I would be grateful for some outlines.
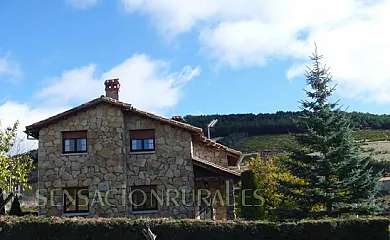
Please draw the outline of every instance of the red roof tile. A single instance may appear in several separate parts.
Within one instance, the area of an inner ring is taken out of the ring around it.
[[[204,136],[202,128],[196,127],[186,123],[181,122],[168,118],[156,115],[152,113],[141,110],[133,107],[132,105],[112,98],[106,97],[102,95],[100,98],[97,98],[73,108],[43,120],[30,125],[26,127],[26,133],[36,138],[37,138],[39,130],[44,127],[55,122],[80,111],[85,110],[94,106],[101,103],[106,103],[114,105],[120,107],[125,110],[133,112],[159,121],[179,127],[195,133],[196,136],[199,136],[200,141],[207,145],[227,152],[239,157],[243,154],[239,151],[229,148],[210,139],[208,139]]]
[[[242,155],[242,152],[229,148],[223,145],[205,137],[206,136],[202,136],[201,139],[202,142],[209,146],[211,146],[224,151],[231,153],[231,154],[239,156]]]
[[[103,102],[115,105],[120,107],[126,110],[134,112],[147,117],[180,127],[195,132],[202,133],[203,131],[202,129],[185,123],[180,122],[167,118],[163,117],[144,111],[135,108],[130,104],[125,103],[105,96],[101,96],[100,98],[97,98],[76,107],[58,114],[43,120],[30,125],[25,127],[27,132],[38,130],[43,127],[67,116],[75,113],[79,111],[87,109],[96,105]]]

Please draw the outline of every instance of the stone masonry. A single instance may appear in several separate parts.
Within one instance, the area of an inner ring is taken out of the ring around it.
[[[137,217],[142,216],[131,212],[131,205],[128,199],[131,186],[138,185],[157,185],[158,192],[162,192],[165,200],[167,194],[174,198],[178,205],[173,201],[159,205],[158,211],[145,214],[145,217],[195,218],[195,210],[193,202],[194,177],[191,156],[192,140],[189,132],[162,122],[124,111],[120,108],[109,104],[101,104],[87,110],[80,112],[42,128],[39,132],[39,159],[38,163],[40,203],[39,215],[59,216],[63,213],[62,205],[63,197],[62,188],[69,187],[87,187],[89,192],[89,217]],[[155,129],[156,149],[154,153],[140,154],[129,154],[130,144],[129,131],[137,129]],[[77,154],[62,154],[62,131],[76,131],[79,130],[87,130],[87,153]],[[174,189],[186,192],[185,196],[176,196],[175,192],[169,194],[169,189]],[[99,199],[107,200],[102,203]]]
[[[156,145],[156,152],[149,154],[131,154],[126,160],[127,166],[127,186],[140,185],[157,185],[159,194],[163,192],[166,201],[168,195],[175,198],[176,194],[174,190],[178,190],[180,194],[174,201],[169,201],[169,204],[159,205],[159,210],[155,213],[145,215],[145,217],[163,217],[194,218],[195,213],[193,200],[194,178],[191,154],[191,136],[189,132],[148,118],[139,116],[135,114],[125,115],[126,130],[151,129],[155,129]],[[129,135],[126,135],[126,144],[130,143]],[[130,214],[130,217],[139,217],[141,214],[135,215]],[[126,149],[131,148],[127,144]],[[183,191],[185,198],[182,198]],[[179,204],[175,205],[175,201]]]
[[[226,152],[210,147],[204,145],[199,143],[195,143],[194,145],[193,143],[193,153],[194,157],[197,157],[217,164],[224,167],[228,167],[227,154]]]

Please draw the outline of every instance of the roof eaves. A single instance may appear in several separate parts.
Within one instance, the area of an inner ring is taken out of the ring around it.
[[[164,117],[156,115],[152,113],[148,112],[132,107],[131,106],[131,111],[153,119],[171,124],[175,126],[183,128],[193,132],[199,133],[203,133],[203,129],[201,128],[196,127],[186,123],[184,123],[174,120]]]
[[[43,126],[61,118],[81,110],[84,109],[91,107],[101,102],[105,102],[114,105],[127,109],[130,109],[133,105],[129,104],[110,98],[104,96],[100,96],[102,97],[97,98],[80,105],[73,108],[57,114],[48,118],[35,123],[25,127],[27,131]]]
[[[231,174],[237,177],[240,177],[240,173],[239,173],[235,171],[224,167],[212,162],[198,158],[199,157],[193,157],[192,159],[197,162],[208,166],[216,169],[220,171],[227,172],[225,173]]]
[[[207,146],[211,146],[222,150],[232,154],[240,157],[242,154],[242,152],[240,151],[235,150],[225,146],[212,140],[207,138],[203,136],[201,137],[201,141],[205,143]]]
[[[102,101],[102,99],[101,98],[97,98],[90,101],[73,108],[57,114],[48,118],[37,122],[30,125],[26,126],[26,130],[29,131],[29,130],[33,130],[51,122],[57,120],[62,117],[66,116],[82,109],[88,108],[89,107],[97,103]]]

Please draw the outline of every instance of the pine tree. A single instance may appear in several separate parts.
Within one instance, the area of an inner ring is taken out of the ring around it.
[[[302,114],[297,121],[298,126],[306,130],[305,134],[297,135],[296,140],[303,147],[302,151],[294,153],[291,161],[287,161],[286,165],[293,175],[306,180],[306,184],[302,186],[288,184],[284,185],[295,190],[288,193],[303,205],[305,214],[309,214],[315,207],[320,208],[319,214],[331,216],[357,211],[369,214],[379,209],[377,205],[373,204],[374,198],[379,189],[379,183],[380,173],[375,175],[369,166],[370,158],[361,156],[359,146],[352,136],[353,131],[348,118],[337,102],[332,102],[330,98],[335,90],[335,86],[331,87],[332,78],[327,67],[321,64],[322,55],[317,55],[317,47],[311,58],[313,66],[308,68],[305,75],[307,84],[310,89],[306,91],[307,99],[301,101]],[[357,208],[351,204],[358,203]]]

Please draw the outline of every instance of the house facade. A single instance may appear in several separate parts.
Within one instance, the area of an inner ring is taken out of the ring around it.
[[[106,95],[26,127],[26,132],[29,137],[39,140],[38,159],[38,183],[39,215],[54,216],[65,216],[82,215],[92,217],[127,217],[131,218],[146,217],[154,218],[161,217],[209,219],[234,219],[233,185],[239,180],[239,174],[231,169],[239,165],[242,158],[241,152],[226,147],[204,137],[202,129],[186,124],[178,117],[170,119],[137,109],[130,104],[119,101],[120,84],[118,79],[105,80]]]

